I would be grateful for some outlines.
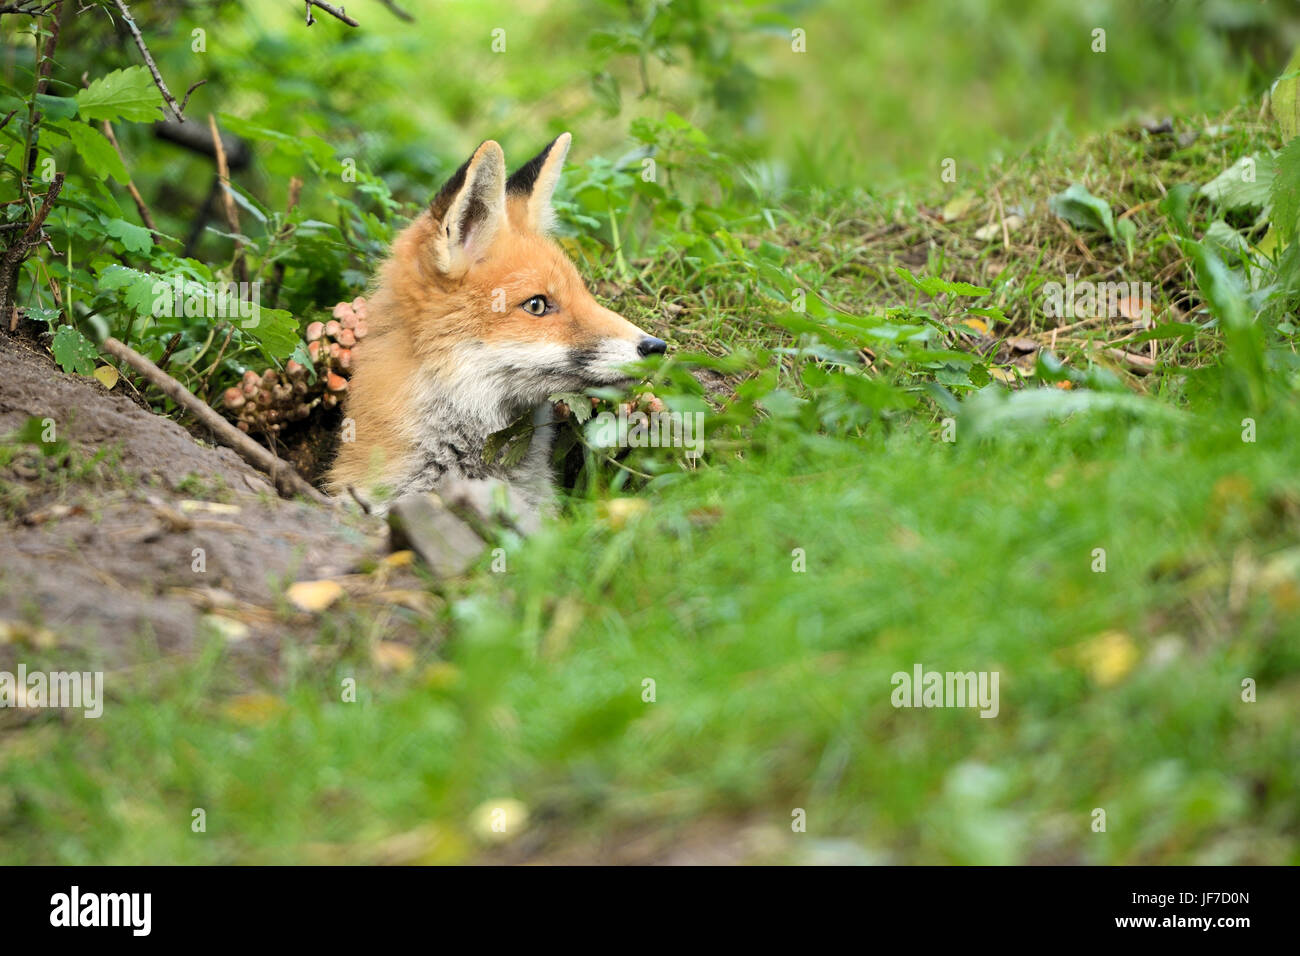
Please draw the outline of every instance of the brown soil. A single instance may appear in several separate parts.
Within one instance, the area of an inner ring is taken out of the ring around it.
[[[22,646],[73,651],[76,658],[110,667],[191,652],[221,632],[234,650],[273,662],[283,641],[311,626],[283,602],[283,587],[291,581],[339,576],[386,549],[383,524],[345,509],[330,509],[277,497],[264,477],[227,449],[203,444],[175,422],[151,413],[130,398],[131,384],[123,378],[110,393],[94,380],[61,372],[40,347],[0,332],[0,438],[13,435],[32,418],[53,421],[57,438],[70,444],[67,453],[43,454],[41,445],[0,442],[9,459],[0,458],[0,668],[14,663]],[[205,570],[196,570],[196,549],[202,549]]]

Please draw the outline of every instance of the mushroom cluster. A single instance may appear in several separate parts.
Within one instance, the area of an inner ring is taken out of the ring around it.
[[[287,425],[307,418],[315,407],[333,408],[340,402],[346,391],[352,366],[353,351],[368,332],[365,300],[360,297],[335,306],[328,322],[313,321],[306,329],[307,350],[312,360],[315,373],[314,379],[307,367],[292,359],[287,362],[283,372],[269,368],[261,373],[251,370],[246,371],[240,384],[227,389],[222,397],[225,408],[233,413],[237,427],[246,432],[277,433]]]

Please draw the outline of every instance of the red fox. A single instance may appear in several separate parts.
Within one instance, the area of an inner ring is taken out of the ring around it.
[[[530,507],[541,509],[554,493],[549,464],[553,432],[550,394],[626,382],[625,364],[666,351],[666,344],[595,301],[571,262],[549,235],[554,218],[551,202],[572,137],[565,132],[507,179],[503,150],[495,141],[484,141],[441,189],[428,208],[397,237],[367,303],[369,331],[365,350],[357,350],[344,413],[354,427],[355,440],[343,444],[327,483],[335,495],[351,487],[364,497],[393,499],[407,493],[434,490],[444,481],[504,480]],[[512,469],[483,460],[486,439],[532,409],[535,427],[526,456]]]

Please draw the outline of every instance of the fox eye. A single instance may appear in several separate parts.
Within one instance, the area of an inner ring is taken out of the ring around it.
[[[531,297],[523,303],[521,307],[528,313],[535,316],[541,316],[547,313],[550,308],[550,304],[546,297],[541,295],[536,295]]]

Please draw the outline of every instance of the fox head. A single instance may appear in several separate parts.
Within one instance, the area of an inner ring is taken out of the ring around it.
[[[665,352],[666,344],[595,301],[572,263],[549,235],[554,218],[551,201],[571,139],[565,132],[507,179],[503,151],[495,141],[485,141],[440,190],[427,211],[404,235],[393,256],[407,259],[403,292],[409,299],[412,343],[416,354],[434,360],[433,373],[456,377],[484,402],[498,401],[514,407],[541,402],[550,394],[627,381],[624,366],[648,355]]]
[[[508,178],[500,145],[484,141],[438,193],[429,206],[395,240],[368,300],[370,333],[363,348],[356,350],[345,412],[355,423],[356,440],[342,445],[329,483],[336,489],[381,478],[389,480],[421,465],[426,449],[440,441],[463,453],[531,408],[540,408],[550,395],[627,381],[626,364],[666,350],[666,344],[595,301],[572,263],[548,234],[554,218],[551,201],[571,139],[566,132]]]

